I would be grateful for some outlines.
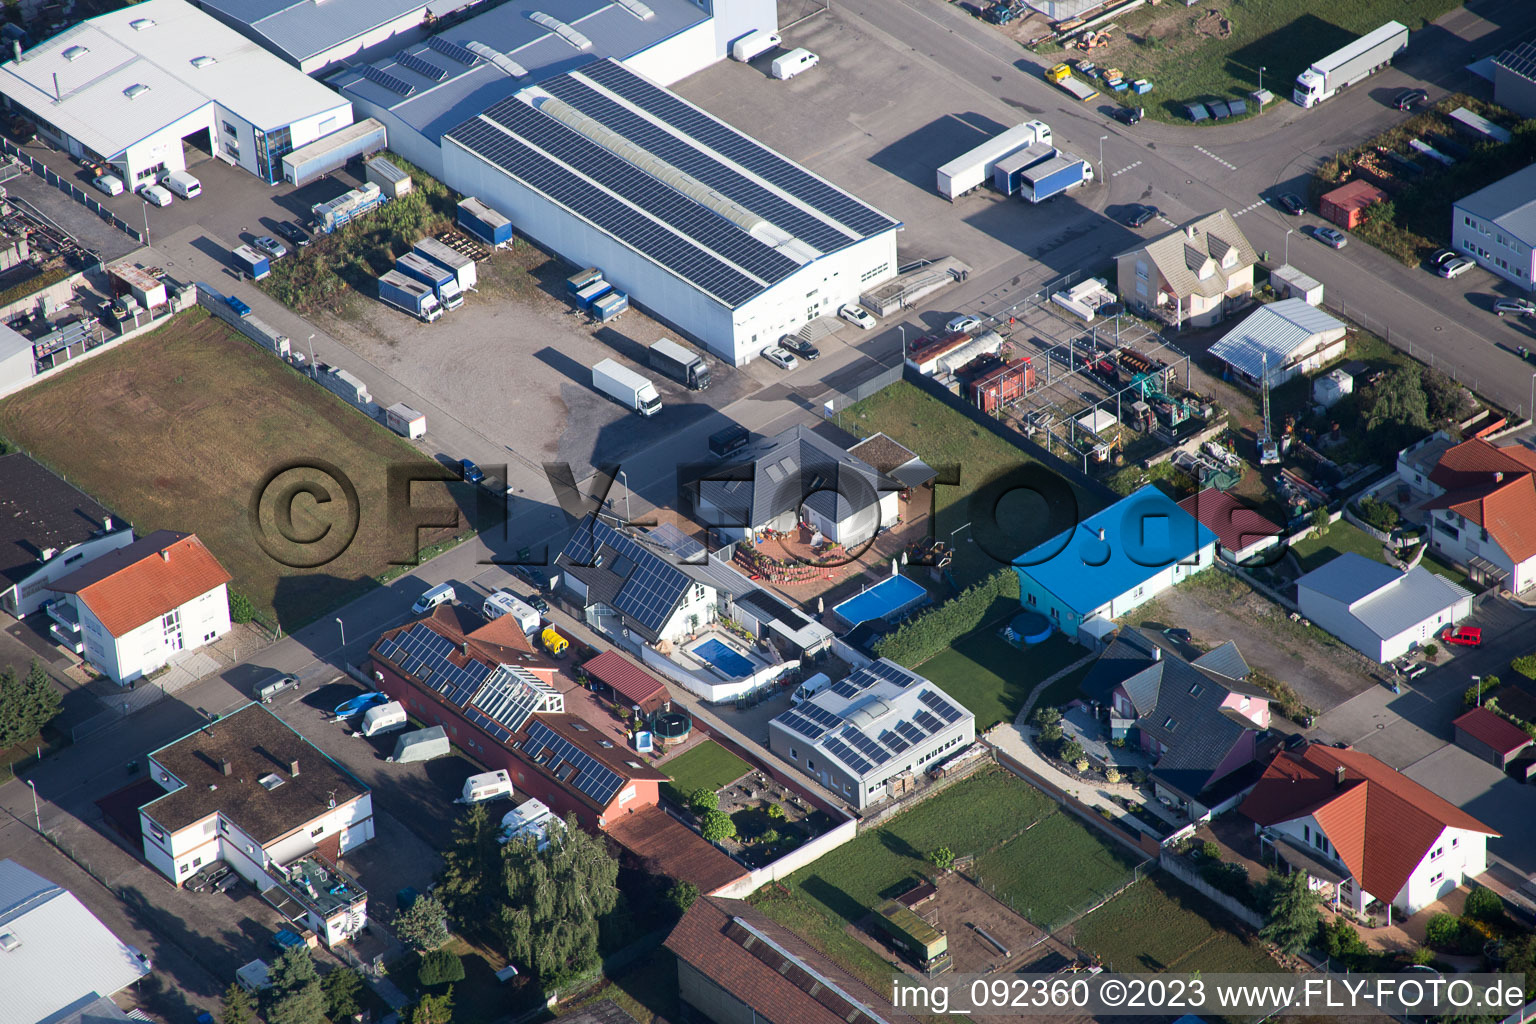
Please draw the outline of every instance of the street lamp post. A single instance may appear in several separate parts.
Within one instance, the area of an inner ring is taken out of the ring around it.
[[[1288,244],[1290,235],[1294,232],[1295,229],[1288,229],[1285,236],[1285,262],[1287,266],[1289,265],[1288,260]]]
[[[1106,135],[1099,138],[1099,172],[1101,182],[1104,178],[1105,172],[1104,167],[1103,144],[1110,137]]]
[[[29,779],[27,785],[31,791],[34,807],[34,814],[37,833],[42,834],[40,819],[40,813],[35,783]]]
[[[148,210],[148,202],[141,200],[143,206],[144,218],[144,242],[146,246],[151,244],[147,210]]]
[[[1259,78],[1258,87],[1260,92],[1263,92],[1262,76],[1267,67],[1263,66],[1259,66]]]
[[[340,617],[336,617],[335,620],[340,630],[341,645],[344,649],[346,645],[344,622]]]
[[[907,355],[905,333],[906,327],[905,323],[898,326],[902,341],[903,363],[905,363]]]
[[[618,474],[625,488],[625,495],[626,523],[632,520],[630,504],[630,493],[627,482],[627,476],[624,470],[619,470]]]
[[[1481,707],[1481,687],[1482,677],[1479,675],[1472,675],[1471,678],[1475,685],[1476,689],[1476,703],[1478,707]]]
[[[310,361],[309,371],[312,377],[315,373],[315,355],[313,345],[314,332],[308,335],[308,342]]]

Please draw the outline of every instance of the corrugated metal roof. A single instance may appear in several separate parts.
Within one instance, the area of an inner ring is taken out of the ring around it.
[[[19,1023],[45,1020],[71,1005],[117,992],[149,973],[149,968],[70,892],[11,860],[0,861],[0,933],[9,933],[18,944],[0,954],[0,991],[5,994],[0,1020]]]
[[[131,146],[215,101],[263,130],[273,130],[305,118],[346,107],[348,102],[225,25],[181,0],[147,0],[137,5],[87,20],[25,52],[22,62],[8,61],[0,68],[0,92],[104,156],[112,159]],[[134,85],[148,85],[148,92],[131,99],[124,91]],[[197,68],[192,58],[209,55],[215,60]],[[129,27],[132,22],[149,22],[141,31]],[[54,94],[54,74],[58,75],[59,99]]]
[[[415,12],[425,12],[429,4],[424,0],[265,0],[197,0],[203,9],[217,12],[228,21],[242,24],[267,41],[270,49],[296,63],[340,45]]]
[[[1420,566],[1404,573],[1354,552],[1347,552],[1298,580],[1298,590],[1309,589],[1348,605],[1350,614],[1379,638],[1389,639],[1472,596],[1465,588]]]
[[[1536,245],[1536,165],[1532,165],[1481,189],[1457,201],[1454,205],[1457,210],[1496,224],[1528,245]]]
[[[1344,324],[1324,311],[1298,298],[1266,304],[1251,314],[1210,348],[1211,355],[1224,361],[1255,381],[1265,373],[1265,356],[1269,373],[1274,375],[1290,360],[1292,355],[1320,334],[1345,330]]]

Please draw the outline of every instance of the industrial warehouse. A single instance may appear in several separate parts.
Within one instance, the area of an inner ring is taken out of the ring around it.
[[[39,133],[73,156],[111,163],[130,190],[188,167],[186,145],[248,170],[269,183],[280,180],[283,154],[352,123],[351,103],[183,0],[150,0],[80,23],[0,66],[0,93],[10,111],[36,123]]]

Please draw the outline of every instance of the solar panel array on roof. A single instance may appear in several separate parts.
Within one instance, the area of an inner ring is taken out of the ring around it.
[[[911,742],[888,729],[882,731],[878,740],[894,752],[899,754],[911,746]]]
[[[473,66],[479,59],[476,54],[464,47],[450,41],[440,36],[435,35],[426,39],[427,46],[450,59],[467,66]]]
[[[925,710],[917,713],[913,720],[916,725],[921,727],[930,736],[934,735],[943,729],[943,723],[931,712]]]
[[[416,91],[416,87],[409,83],[372,65],[363,65],[360,70],[365,78],[386,89],[405,97],[411,97]]]
[[[908,721],[902,721],[896,725],[895,730],[904,737],[914,743],[918,743],[923,741],[927,735],[924,731]]]
[[[850,726],[845,726],[838,735],[867,757],[876,765],[882,764],[890,759],[891,754],[861,730]]]
[[[607,233],[734,308],[758,294],[765,286],[656,220],[617,199],[559,163],[483,120],[476,119],[461,125],[445,136]]]
[[[822,740],[822,747],[829,753],[861,776],[871,770],[873,765],[850,747],[836,737],[827,737]]]
[[[562,76],[542,84],[553,95],[666,162],[679,169],[824,253],[839,250],[857,239],[855,232],[841,230],[804,210],[687,141],[601,93],[574,76]]]
[[[529,725],[522,749],[536,760],[543,758],[542,762],[556,777],[575,787],[601,805],[607,805],[622,787],[624,778],[538,720]],[[575,768],[574,774],[567,774],[566,765]]]
[[[787,727],[811,740],[818,739],[827,731],[827,727],[811,721],[798,714],[796,711],[791,710],[781,713],[777,720]]]
[[[579,565],[592,566],[603,548],[609,548],[618,556],[629,559],[635,565],[613,602],[616,609],[652,631],[662,627],[691,581],[683,572],[626,535],[594,517],[590,517],[573,534],[563,553],[567,560]]]
[[[459,709],[466,707],[491,673],[491,668],[477,661],[471,661],[467,666],[457,666],[448,659],[448,655],[459,651],[456,645],[424,624],[413,625],[410,629],[381,640],[377,649],[379,653],[409,675],[440,693]]]
[[[904,688],[921,678],[893,664],[882,661],[877,661],[865,667],[861,671],[866,672],[881,680],[893,683]]]
[[[846,699],[854,697],[863,690],[874,684],[875,680],[871,677],[857,673],[834,684],[830,688],[831,692]]]
[[[1494,63],[1525,79],[1536,81],[1536,46],[1526,41],[1498,57]]]
[[[650,83],[616,61],[606,60],[581,67],[581,73],[728,158],[866,237],[894,228],[895,222],[850,197],[747,136],[709,117],[665,90]]]
[[[397,63],[404,67],[436,82],[442,82],[447,76],[448,72],[440,66],[414,53],[400,53],[396,59]]]
[[[962,718],[962,712],[934,690],[924,689],[918,695],[919,700],[924,704],[935,711],[948,724],[952,724]]]

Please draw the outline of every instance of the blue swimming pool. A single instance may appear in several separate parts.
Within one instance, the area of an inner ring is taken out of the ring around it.
[[[711,638],[692,648],[692,653],[705,660],[731,677],[742,677],[751,675],[754,670],[753,662],[716,638]]]
[[[856,596],[844,601],[833,608],[833,613],[851,626],[874,619],[893,620],[908,611],[928,601],[927,592],[921,585],[901,575],[892,575]]]

